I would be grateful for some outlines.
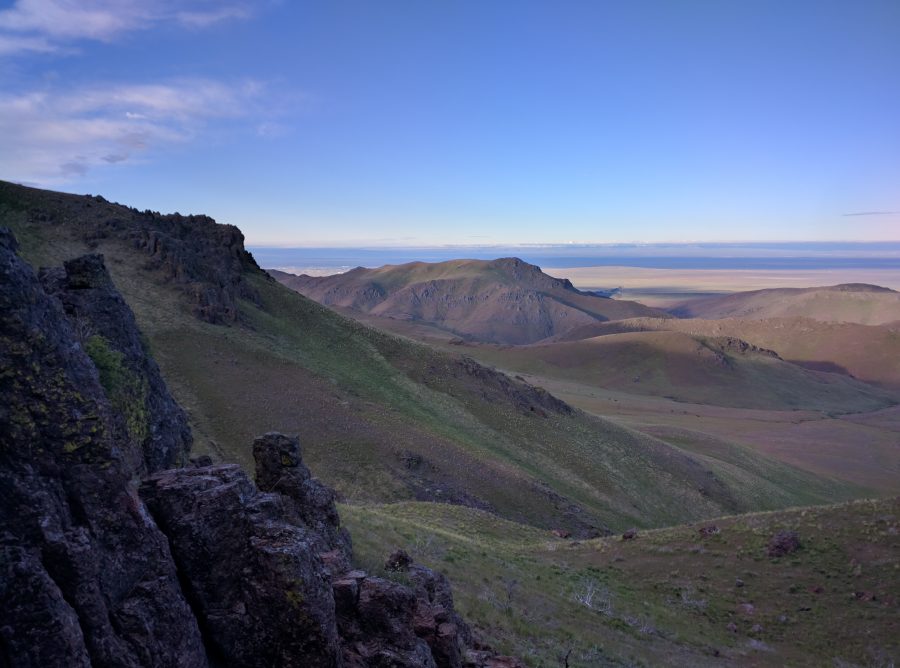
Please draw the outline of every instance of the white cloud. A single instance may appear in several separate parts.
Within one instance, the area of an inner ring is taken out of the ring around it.
[[[57,51],[63,46],[79,40],[111,41],[127,33],[151,28],[161,24],[171,23],[193,28],[203,28],[228,20],[245,19],[252,15],[252,5],[249,1],[224,4],[207,0],[180,1],[174,0],[17,0],[11,8],[0,10],[0,55],[21,52],[44,52]]]
[[[52,43],[44,37],[30,37],[14,35],[6,35],[0,32],[0,56],[5,55],[23,52],[46,53],[59,52],[60,48]]]
[[[229,84],[208,80],[182,80],[173,82],[135,85],[92,86],[87,89],[43,91],[14,94],[0,94],[0,178],[53,185],[82,176],[91,168],[134,161],[155,151],[192,140],[217,119],[246,119],[251,129],[259,124],[259,116],[264,114],[265,89],[256,82]]]
[[[180,11],[175,13],[174,18],[183,25],[198,28],[204,28],[225,21],[235,19],[245,19],[250,17],[251,13],[250,9],[244,6],[232,5],[206,11]]]

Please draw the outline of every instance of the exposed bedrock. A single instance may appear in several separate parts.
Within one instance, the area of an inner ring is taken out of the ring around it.
[[[121,418],[107,400],[97,369],[79,343],[60,303],[45,292],[31,268],[15,255],[16,242],[7,229],[0,233],[0,523],[0,666],[204,666],[207,662],[197,623],[183,596],[166,539],[151,520],[131,483],[132,469],[131,443]]]

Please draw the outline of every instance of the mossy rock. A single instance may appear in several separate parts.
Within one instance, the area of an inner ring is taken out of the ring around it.
[[[112,406],[124,417],[129,436],[137,442],[142,443],[149,435],[149,418],[146,406],[148,387],[146,379],[130,370],[123,362],[124,354],[111,348],[108,341],[100,335],[93,335],[85,343],[85,350],[97,367],[101,383]]]

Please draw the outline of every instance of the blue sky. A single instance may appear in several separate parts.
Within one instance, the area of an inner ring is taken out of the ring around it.
[[[21,0],[0,4],[0,178],[75,192],[97,193],[133,206],[165,211],[204,212],[241,227],[251,244],[310,246],[768,240],[900,240],[900,2],[892,0],[614,2],[440,1],[225,2],[152,0]]]

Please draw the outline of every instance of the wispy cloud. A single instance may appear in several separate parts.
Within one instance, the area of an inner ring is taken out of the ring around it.
[[[203,28],[229,20],[244,19],[252,16],[254,3],[247,1],[223,3],[206,0],[181,1],[171,0],[17,0],[11,8],[0,10],[0,55],[30,52],[49,52],[58,51],[80,40],[108,42],[130,32],[149,29],[165,23],[175,24],[193,28]]]
[[[42,91],[0,95],[0,178],[30,181],[50,185],[78,178],[94,167],[134,161],[157,150],[191,141],[216,120],[239,119],[247,123],[251,132],[267,107],[267,89],[259,83],[252,81],[232,84],[208,80],[191,79],[161,83],[97,86],[78,89]]]
[[[249,18],[252,14],[251,9],[247,6],[235,5],[231,5],[205,11],[180,11],[175,13],[174,17],[178,23],[187,26],[199,28],[204,28],[224,21]]]
[[[852,212],[841,214],[845,217],[868,216],[883,216],[896,215],[900,212],[894,211],[860,211],[858,212]]]
[[[0,31],[0,56],[17,53],[29,52],[36,53],[52,53],[61,51],[60,47],[54,44],[49,40],[44,37],[36,37],[4,34]]]

